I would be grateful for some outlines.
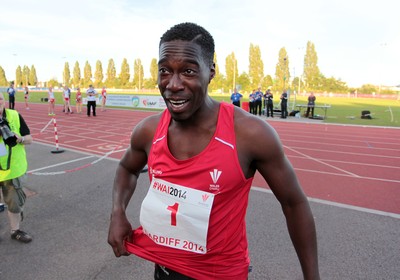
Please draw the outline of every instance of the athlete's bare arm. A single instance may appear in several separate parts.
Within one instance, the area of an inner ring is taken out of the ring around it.
[[[113,189],[113,201],[108,238],[108,242],[112,247],[115,255],[119,257],[122,255],[129,255],[123,244],[124,240],[132,241],[131,238],[131,226],[126,216],[126,209],[135,190],[138,178],[141,171],[147,162],[147,158],[151,145],[156,126],[158,122],[159,117],[158,115],[152,116],[140,122],[134,129],[131,136],[130,146],[125,153],[118,166],[116,172]]]
[[[254,175],[255,170],[259,171],[266,181],[281,205],[286,219],[289,233],[297,254],[299,258],[305,279],[319,279],[316,233],[314,221],[307,199],[302,190],[292,167],[290,163],[284,154],[283,147],[274,129],[263,120],[256,117],[250,116],[241,111],[235,110],[235,128],[237,135],[237,147],[240,162],[245,175],[248,178]]]

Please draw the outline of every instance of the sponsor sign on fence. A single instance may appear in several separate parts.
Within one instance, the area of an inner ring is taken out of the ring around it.
[[[131,95],[116,95],[107,95],[106,102],[106,106],[114,106],[134,108],[141,108],[162,109],[166,109],[166,104],[161,96]],[[101,104],[102,95],[96,99],[97,104]],[[87,99],[83,97],[83,103],[87,105]]]

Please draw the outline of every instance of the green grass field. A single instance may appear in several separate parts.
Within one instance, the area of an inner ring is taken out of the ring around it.
[[[326,123],[354,124],[359,125],[388,126],[400,127],[400,101],[391,99],[366,98],[322,97],[317,96],[316,105],[329,105],[332,107],[327,110],[327,118],[323,121]],[[364,110],[370,110],[373,119],[361,119],[361,112]],[[307,104],[307,96],[298,96],[296,99],[296,104]],[[217,95],[213,98],[222,101],[230,102],[230,96],[226,95]],[[313,114],[323,116],[324,114],[323,109],[316,108]],[[275,100],[274,107],[279,107],[279,101]],[[293,100],[290,100],[289,109],[292,109]],[[248,101],[248,98],[244,98],[244,101]],[[296,111],[298,109],[294,107]]]
[[[328,104],[332,106],[328,110],[325,122],[330,123],[353,124],[384,126],[400,126],[400,101],[396,100],[369,98],[339,98],[319,97],[317,100],[317,104]],[[361,119],[361,111],[366,110],[371,111],[372,119]],[[316,109],[315,114],[322,114],[321,109]],[[306,97],[302,102],[303,104],[307,104]]]
[[[323,97],[317,96],[316,105],[329,105],[332,107],[327,110],[327,118],[323,121],[327,123],[352,124],[361,125],[386,126],[400,127],[400,101],[393,99],[365,98]],[[47,98],[47,92],[31,92],[29,102],[36,103],[41,103],[41,98]],[[230,95],[226,94],[224,95],[211,95],[215,100],[230,102]],[[373,119],[361,119],[361,111],[368,110],[371,112]],[[296,104],[307,104],[307,96],[298,96],[296,99]],[[62,104],[62,99],[61,92],[55,92],[56,100],[57,104]],[[24,101],[22,92],[18,92],[16,98],[19,103]],[[315,115],[324,115],[323,109],[315,108]],[[74,98],[76,92],[72,92],[72,105],[75,105]],[[278,107],[279,103],[276,99],[273,106]],[[290,109],[293,107],[291,102],[288,107]],[[112,90],[109,90],[108,94],[113,94]],[[134,92],[125,94],[139,94]],[[247,97],[242,101],[248,101]],[[149,95],[149,93],[142,93],[145,95]],[[159,93],[155,92],[153,94],[157,95]],[[122,93],[114,93],[118,95]]]

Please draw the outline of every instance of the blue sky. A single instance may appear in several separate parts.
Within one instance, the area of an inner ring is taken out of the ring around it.
[[[80,64],[82,73],[86,60],[90,63],[94,72],[97,59],[101,61],[105,72],[110,58],[114,59],[118,75],[122,61],[125,57],[132,69],[134,60],[140,58],[147,77],[151,58],[158,58],[158,44],[160,36],[172,25],[186,21],[195,22],[208,29],[215,39],[218,63],[223,72],[226,56],[233,52],[238,60],[239,72],[248,71],[248,58],[250,42],[259,46],[264,64],[264,74],[274,75],[279,49],[285,47],[288,52],[291,76],[300,74],[303,70],[303,60],[307,42],[313,42],[318,56],[318,66],[325,76],[340,79],[355,87],[368,83],[388,85],[400,85],[400,29],[399,2],[394,0],[373,1],[369,0],[337,0],[333,1],[313,0],[294,1],[236,0],[223,0],[219,1],[205,0],[138,1],[118,0],[70,0],[66,1],[48,0],[0,0],[1,13],[0,22],[0,65],[5,70],[8,81],[14,79],[16,65],[35,66],[39,81],[48,80],[54,77],[61,81],[64,63],[69,62],[71,73],[76,60]]]

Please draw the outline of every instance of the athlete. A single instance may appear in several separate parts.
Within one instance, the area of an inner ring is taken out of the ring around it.
[[[70,97],[71,93],[69,88],[67,87],[69,86],[64,86],[63,92],[64,106],[64,110],[65,114],[71,113],[72,114],[73,112],[71,108],[70,101]]]
[[[82,94],[80,90],[80,87],[77,88],[76,99],[76,112],[79,114],[83,113],[82,112]]]
[[[281,204],[287,223],[290,235],[299,258],[305,279],[319,279],[316,234],[314,220],[309,205],[275,131],[266,122],[231,104],[217,102],[208,95],[208,85],[215,76],[214,43],[212,36],[203,28],[193,23],[182,23],[173,27],[162,36],[159,46],[158,77],[158,87],[167,107],[162,113],[145,118],[133,130],[130,144],[117,168],[113,190],[113,201],[108,240],[116,256],[134,254],[155,263],[154,279],[247,279],[250,261],[247,242],[245,218],[249,192],[256,170],[263,176]],[[140,172],[147,163],[150,182],[148,192],[141,205],[140,226],[133,231],[125,210],[135,190]],[[258,148],[267,145],[268,149]]]
[[[55,116],[54,109],[55,111],[55,96],[53,91],[53,87],[51,85],[48,90],[48,105],[49,103],[48,111],[48,115],[51,116]]]
[[[29,88],[27,86],[25,87],[24,98],[25,102],[26,110],[29,110],[30,109],[28,104],[29,96]]]
[[[105,111],[107,109],[105,109],[107,94],[106,88],[104,87],[103,86],[101,93],[102,100],[101,101],[101,111]]]

